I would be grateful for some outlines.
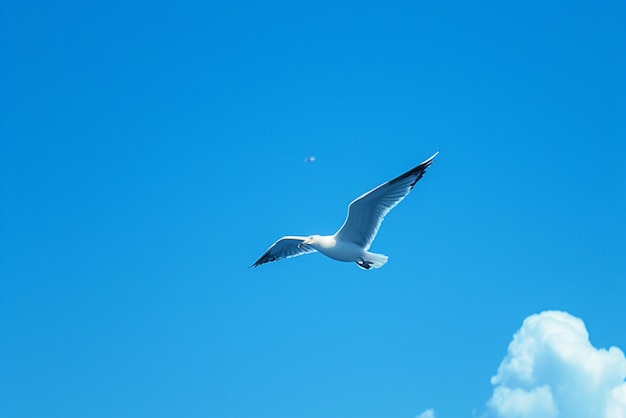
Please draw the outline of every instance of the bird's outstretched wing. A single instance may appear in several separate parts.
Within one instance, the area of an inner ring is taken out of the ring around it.
[[[359,197],[349,204],[347,217],[343,225],[335,234],[335,238],[339,240],[353,242],[368,250],[377,233],[384,218],[390,210],[406,197],[431,164],[438,152],[428,159],[412,169],[401,175],[375,188]]]
[[[271,246],[268,249],[251,267],[255,267],[270,262],[314,252],[316,252],[315,249],[307,245],[299,245],[308,237],[294,236],[285,236],[278,240]]]

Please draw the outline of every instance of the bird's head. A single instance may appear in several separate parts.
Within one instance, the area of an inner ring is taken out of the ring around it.
[[[302,241],[298,246],[299,247],[301,247],[303,245],[314,245],[319,242],[320,235],[312,235]]]

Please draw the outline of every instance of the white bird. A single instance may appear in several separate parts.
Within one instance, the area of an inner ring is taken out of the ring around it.
[[[342,227],[333,235],[312,235],[308,237],[300,236],[284,236],[273,244],[251,267],[255,267],[270,262],[310,253],[317,251],[332,259],[345,262],[355,262],[362,269],[378,268],[384,265],[389,258],[385,255],[368,252],[385,216],[401,201],[405,198],[432,163],[439,151],[427,160],[401,175],[369,191],[351,202],[348,208],[348,214]]]

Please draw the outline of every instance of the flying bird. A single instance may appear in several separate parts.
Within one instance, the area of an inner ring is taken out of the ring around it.
[[[405,173],[374,188],[351,202],[348,207],[348,213],[344,223],[334,235],[284,236],[274,243],[251,267],[256,267],[266,263],[310,253],[319,252],[332,259],[345,262],[354,262],[362,269],[378,268],[384,265],[388,259],[387,255],[372,253],[368,251],[376,235],[385,216],[401,201],[405,198],[424,174],[426,170],[432,163],[439,152],[436,152],[433,156]]]

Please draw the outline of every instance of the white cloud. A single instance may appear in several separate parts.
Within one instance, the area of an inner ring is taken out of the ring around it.
[[[510,344],[506,355],[491,382],[495,387],[491,398],[488,403],[488,416],[500,418],[626,418],[626,359],[620,348],[598,349],[592,346],[584,322],[566,312],[546,311],[526,318]]]
[[[428,409],[426,410],[416,417],[417,418],[435,418],[435,414],[433,409]]]

